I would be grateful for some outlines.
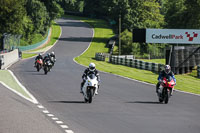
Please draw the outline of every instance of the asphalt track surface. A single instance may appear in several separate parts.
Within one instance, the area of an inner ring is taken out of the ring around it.
[[[94,99],[92,104],[87,104],[83,102],[83,96],[79,93],[80,89],[81,77],[85,67],[77,64],[73,61],[73,58],[81,54],[88,46],[92,38],[93,31],[88,24],[75,20],[65,19],[61,19],[57,21],[62,27],[62,35],[54,48],[52,49],[56,55],[57,61],[51,72],[46,75],[43,74],[43,71],[37,73],[33,66],[34,59],[23,60],[11,67],[11,69],[18,78],[21,83],[33,94],[40,103],[44,105],[47,109],[65,122],[69,127],[72,130],[76,133],[171,133],[169,132],[178,133],[200,133],[200,97],[175,91],[168,104],[159,104],[155,91],[155,86],[150,85],[130,80],[113,75],[100,72],[101,82],[99,93]]]
[[[0,85],[0,133],[63,133],[62,129],[60,128],[52,122],[52,120],[47,117],[43,114],[41,112],[35,105],[28,101],[20,97],[6,88],[1,84]]]

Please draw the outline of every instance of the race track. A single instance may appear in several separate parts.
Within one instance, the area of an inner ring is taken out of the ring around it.
[[[169,104],[159,104],[157,98],[155,91],[155,86],[142,83],[130,80],[109,74],[107,74],[100,72],[101,80],[101,85],[98,96],[96,96],[92,104],[85,104],[83,101],[83,96],[79,93],[80,89],[81,77],[85,67],[77,64],[73,61],[73,58],[81,54],[88,46],[92,39],[93,31],[88,24],[76,20],[66,19],[60,19],[56,22],[62,26],[62,36],[52,50],[56,53],[57,62],[51,72],[46,75],[44,75],[43,71],[37,72],[33,65],[34,59],[23,60],[17,63],[10,68],[14,73],[22,84],[35,96],[37,100],[51,112],[60,118],[76,133],[171,133],[200,133],[200,97],[179,92],[175,92],[172,98],[170,99]]]

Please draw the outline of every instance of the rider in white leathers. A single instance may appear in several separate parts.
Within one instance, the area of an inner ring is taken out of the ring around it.
[[[84,84],[86,81],[87,76],[91,73],[94,73],[97,78],[99,84],[100,82],[100,77],[98,72],[95,67],[95,64],[94,63],[90,63],[89,66],[89,68],[85,69],[85,70],[82,76],[83,82],[81,84],[81,88],[80,93],[84,93],[83,92],[82,88]],[[95,91],[96,96],[98,93],[98,91]],[[99,86],[98,87],[99,89]]]

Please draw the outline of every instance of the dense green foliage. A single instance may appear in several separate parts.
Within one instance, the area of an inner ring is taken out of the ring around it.
[[[0,36],[5,33],[10,33],[14,34],[19,33],[20,35],[23,31],[22,29],[23,25],[23,21],[25,14],[26,16],[26,11],[23,7],[25,4],[25,0],[0,0]]]
[[[102,18],[108,21],[112,26],[116,34],[118,33],[119,29],[119,18],[121,18],[121,22],[122,33],[121,37],[122,41],[122,54],[132,54],[145,56],[145,54],[149,54],[153,52],[151,50],[158,51],[164,47],[155,48],[152,44],[136,43],[132,43],[131,36],[132,36],[130,32],[135,28],[181,28],[200,29],[200,0],[134,0],[0,0],[0,37],[5,33],[18,34],[22,35],[23,43],[26,42],[29,44],[34,40],[32,38],[36,37],[45,36],[49,27],[50,27],[53,19],[60,17],[64,13],[72,12],[76,12],[81,13],[86,16],[98,18]]]
[[[165,5],[163,9],[164,11],[166,23],[166,27],[169,28],[178,28],[199,29],[200,27],[200,9],[199,11],[200,5],[200,0],[175,0],[177,1],[171,0],[166,0],[166,3],[163,5]]]
[[[0,0],[0,30],[0,37],[5,33],[22,35],[22,40],[23,44],[27,45],[32,43],[32,39],[35,37],[41,36],[45,36],[51,24],[54,19],[61,16],[64,12],[60,5],[57,3],[61,0]]]

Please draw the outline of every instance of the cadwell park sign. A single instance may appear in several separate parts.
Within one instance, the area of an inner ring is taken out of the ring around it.
[[[200,30],[186,29],[134,29],[133,32],[133,42],[137,42],[154,43],[161,43],[178,44],[200,44]]]
[[[182,44],[200,44],[200,30],[191,30],[175,29],[147,29],[146,32],[146,43],[165,43]]]

